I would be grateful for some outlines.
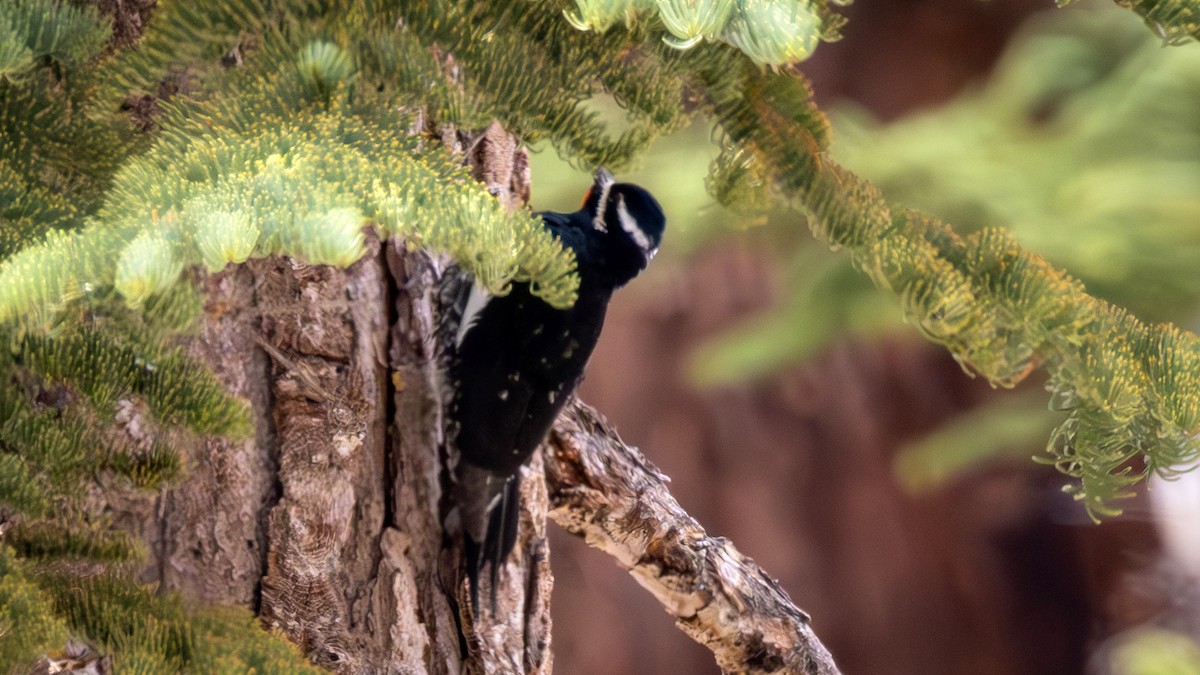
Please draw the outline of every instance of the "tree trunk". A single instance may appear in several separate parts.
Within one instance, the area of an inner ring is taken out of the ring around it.
[[[236,266],[201,280],[207,298],[201,333],[190,347],[233,392],[252,403],[255,432],[252,440],[203,439],[193,447],[188,477],[153,500],[133,498],[114,506],[118,521],[143,537],[152,553],[142,578],[201,601],[253,605],[267,625],[279,628],[318,663],[346,673],[435,673],[550,672],[549,590],[552,584],[545,538],[547,499],[540,458],[524,471],[521,539],[500,575],[496,606],[472,625],[460,570],[457,538],[444,533],[443,523],[449,507],[438,326],[442,278],[448,261],[370,237],[370,254],[345,271],[277,257]],[[496,125],[474,139],[443,129],[442,137],[470,150],[467,160],[483,183],[506,204],[514,205],[528,194],[528,167],[514,140]]]

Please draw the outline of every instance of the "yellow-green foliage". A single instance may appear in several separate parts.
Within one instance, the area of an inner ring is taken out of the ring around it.
[[[348,264],[363,254],[361,227],[372,222],[384,233],[404,236],[429,247],[450,250],[489,287],[500,293],[511,280],[528,280],[547,301],[562,307],[574,301],[573,261],[528,213],[507,214],[468,178],[445,151],[407,134],[415,115],[395,112],[404,92],[379,91],[390,84],[392,72],[355,71],[348,52],[328,41],[279,38],[279,43],[258,46],[260,76],[250,72],[220,77],[209,95],[178,103],[166,118],[158,145],[117,172],[107,201],[80,236],[49,238],[43,247],[22,252],[7,262],[0,274],[0,316],[45,311],[96,286],[113,284],[135,305],[171,287],[184,264],[202,263],[211,269],[255,255],[286,253],[317,263]],[[389,27],[391,42],[370,39],[357,61],[383,68],[438,68],[436,62],[408,63],[414,38],[380,16],[375,21]],[[571,128],[583,150],[603,154],[602,127],[579,108],[568,118],[538,121],[539,126]],[[650,133],[644,126],[641,135],[617,140],[625,154]],[[182,8],[178,16],[160,15],[161,22],[195,18]],[[507,69],[496,75],[525,77],[529,70]],[[574,98],[581,100],[588,87],[576,81]],[[236,79],[236,95],[216,91]],[[428,104],[425,88],[413,81],[422,96],[412,104]]]
[[[0,80],[18,81],[31,73],[37,67],[39,60],[48,59],[69,66],[93,57],[100,51],[110,32],[99,19],[95,12],[46,0],[10,0],[0,7]]]
[[[1050,371],[1054,405],[1067,415],[1048,445],[1049,461],[1079,482],[1069,488],[1094,516],[1119,513],[1107,500],[1122,495],[1149,472],[1164,474],[1186,469],[1198,456],[1196,409],[1200,402],[1200,344],[1195,336],[1168,325],[1143,324],[1121,309],[1087,294],[1081,283],[1023,248],[1003,228],[985,228],[965,237],[931,216],[890,205],[875,186],[846,170],[820,152],[824,126],[798,111],[814,111],[810,103],[780,97],[770,74],[752,71],[739,81],[707,67],[701,71],[728,142],[763,163],[777,190],[807,212],[815,236],[841,250],[878,285],[899,295],[907,318],[932,340],[946,345],[970,372],[981,374],[997,386],[1013,386],[1039,365]]]
[[[94,405],[104,408],[111,406],[118,400],[135,394],[142,396],[163,423],[182,425],[202,433],[239,435],[249,432],[248,413],[244,404],[230,399],[216,380],[205,369],[176,350],[122,339],[112,332],[88,327],[73,327],[51,336],[28,334],[19,345],[18,356],[50,384],[68,383],[89,397]]]
[[[1068,474],[1081,477],[1088,495],[1117,493],[1141,475],[1126,468],[1145,461],[1148,470],[1167,473],[1192,461],[1197,451],[1188,431],[1195,428],[1194,338],[1171,326],[1145,324],[1084,294],[1082,285],[1019,249],[1014,239],[1078,274],[1092,293],[1156,318],[1188,317],[1200,303],[1200,289],[1194,273],[1198,247],[1194,224],[1200,213],[1200,135],[1193,122],[1200,110],[1200,54],[1193,48],[1167,49],[1119,12],[1078,10],[1044,17],[1019,35],[988,83],[945,107],[885,126],[844,114],[836,154],[876,182],[889,198],[935,212],[976,233],[964,241],[980,252],[954,264],[984,284],[985,301],[1003,300],[987,313],[994,325],[984,332],[1007,337],[981,351],[971,339],[954,348],[965,361],[1000,384],[1020,379],[1031,366],[1044,362],[1051,375],[1054,408],[1071,413],[1051,438],[1050,457]],[[936,224],[933,245],[961,259],[957,236]],[[934,221],[923,217],[925,232]]]
[[[1183,675],[1200,672],[1200,646],[1190,634],[1167,629],[1146,626],[1129,630],[1113,638],[1114,645],[1108,651],[1107,659],[1111,672],[1115,675]]]
[[[0,257],[6,256],[51,229],[76,226],[79,216],[95,206],[105,177],[115,166],[116,158],[122,152],[112,126],[85,115],[80,107],[90,90],[87,77],[75,77],[89,72],[111,30],[94,12],[50,0],[14,0],[0,4]]]
[[[512,280],[528,281],[551,305],[568,306],[574,298],[573,261],[528,213],[508,214],[486,197],[444,150],[409,132],[418,120],[480,126],[496,116],[531,142],[547,136],[565,152],[590,163],[623,163],[656,136],[681,124],[681,65],[670,48],[646,46],[633,55],[621,50],[626,34],[580,37],[544,6],[495,7],[490,3],[416,3],[401,8],[365,0],[329,13],[321,3],[215,0],[205,4],[171,3],[156,14],[141,48],[119,56],[105,69],[93,109],[155,91],[164,78],[176,78],[193,91],[169,102],[155,146],[116,170],[104,202],[77,236],[50,235],[42,246],[22,251],[0,267],[0,319],[34,312],[43,316],[92,288],[113,285],[134,307],[171,288],[186,265],[200,264],[213,269],[257,255],[290,254],[312,262],[346,265],[364,254],[360,229],[367,224],[428,247],[450,251],[491,290],[501,293]],[[810,48],[792,43],[798,34],[780,29],[795,12],[826,13],[826,8],[784,0],[706,6],[672,2],[662,4],[664,26],[686,42],[728,25],[730,38],[752,53],[773,50],[795,55]],[[630,108],[630,125],[615,137],[584,104],[600,83]],[[471,66],[451,75],[436,55],[440,49]],[[629,77],[630,62],[645,64],[639,78]],[[228,67],[233,54],[242,67]]]
[[[66,617],[72,629],[96,642],[114,648],[117,668],[145,672],[178,672],[190,661],[195,649],[196,638],[179,597],[175,595],[156,595],[153,588],[132,583],[132,579],[119,575],[111,574],[83,579],[64,577],[54,584],[52,590],[58,610]],[[48,574],[43,581],[50,582],[52,577]],[[151,667],[158,670],[144,670]]]
[[[171,672],[200,673],[324,673],[307,663],[296,648],[281,637],[263,630],[245,608],[186,608],[177,594],[160,594],[152,587],[135,583],[128,574],[108,574],[84,579],[48,574],[37,579],[51,596],[58,612],[65,617],[71,629],[112,654],[117,671],[152,674]]]
[[[240,607],[213,607],[198,611],[191,620],[199,638],[195,647],[192,671],[198,673],[254,673],[264,675],[324,675],[328,671],[305,662],[297,647],[283,637],[265,632],[258,621],[248,609]]]
[[[159,594],[151,587],[137,584],[126,574],[108,574],[84,579],[59,573],[32,574],[30,567],[10,546],[0,546],[0,672],[26,672],[39,657],[61,655],[70,635],[81,637],[112,656],[117,672],[156,675],[168,672],[207,673],[314,674],[326,672],[309,664],[294,646],[281,637],[264,631],[247,608],[214,608],[186,609],[177,594]]]
[[[67,626],[61,618],[48,611],[51,605],[50,598],[31,577],[28,565],[18,558],[9,547],[0,544],[0,672],[29,672],[34,661],[46,654],[63,649],[68,635]]]
[[[1194,225],[1200,216],[1200,133],[1193,121],[1200,112],[1200,52],[1192,45],[1170,50],[1121,12],[1112,9],[1088,10],[1080,8],[1046,14],[1018,34],[984,87],[973,88],[950,104],[883,126],[853,111],[836,117],[839,134],[833,153],[851,169],[873,181],[889,198],[953,221],[961,232],[988,226],[1004,226],[1023,245],[1079,276],[1091,292],[1150,318],[1175,318],[1200,305],[1200,281],[1195,273],[1200,237]]]
[[[5,532],[5,540],[21,557],[40,560],[66,560],[114,563],[145,558],[141,545],[131,540],[125,533],[112,529],[107,522],[80,524],[61,516],[54,519],[29,519],[12,526]]]
[[[1200,5],[1193,0],[1115,0],[1116,4],[1131,9],[1143,18],[1147,26],[1167,44],[1178,45],[1193,40],[1200,39]],[[1070,4],[1075,0],[1055,0],[1060,7]]]
[[[618,23],[630,24],[656,18],[667,35],[662,37],[665,43],[676,49],[688,49],[706,40],[732,44],[757,63],[774,66],[805,60],[813,53],[819,40],[836,40],[844,19],[831,10],[835,2],[800,0],[574,0],[575,9],[564,11],[567,20],[577,29],[603,31]]]

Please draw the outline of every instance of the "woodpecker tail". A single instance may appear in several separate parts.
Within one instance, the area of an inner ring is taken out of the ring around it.
[[[518,531],[520,510],[519,493],[520,484],[518,475],[504,477],[464,463],[459,463],[456,501],[462,518],[464,550],[473,614],[479,616],[479,584],[484,565],[490,563],[489,577],[490,608],[495,613],[498,576],[500,568],[515,545]]]

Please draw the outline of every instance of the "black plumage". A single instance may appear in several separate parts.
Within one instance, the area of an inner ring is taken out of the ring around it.
[[[493,603],[498,569],[515,544],[518,526],[518,472],[544,438],[579,381],[600,334],[611,293],[634,278],[656,253],[666,223],[660,206],[648,192],[636,185],[615,183],[607,172],[599,171],[580,211],[568,214],[545,212],[539,214],[546,227],[576,256],[580,284],[577,302],[568,309],[555,309],[531,294],[528,283],[514,283],[508,295],[493,297],[476,285],[464,303],[449,372],[454,392],[449,412],[456,431],[455,442],[460,458],[456,470],[455,500],[461,517],[473,608],[478,612],[478,585],[484,563],[490,564]]]

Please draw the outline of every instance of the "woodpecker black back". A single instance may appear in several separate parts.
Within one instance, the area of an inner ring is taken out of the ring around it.
[[[515,544],[518,527],[519,471],[542,441],[582,377],[583,370],[597,342],[612,293],[640,273],[657,251],[666,222],[658,202],[643,187],[615,182],[609,173],[600,169],[580,211],[568,214],[540,212],[544,224],[576,257],[580,284],[577,302],[568,309],[555,309],[533,295],[527,283],[514,283],[506,296],[491,296],[477,284],[463,302],[449,373],[454,392],[449,410],[460,458],[456,470],[455,499],[462,522],[465,554],[473,608],[478,614],[478,587],[484,563],[490,564],[491,595],[494,606],[498,571]]]

